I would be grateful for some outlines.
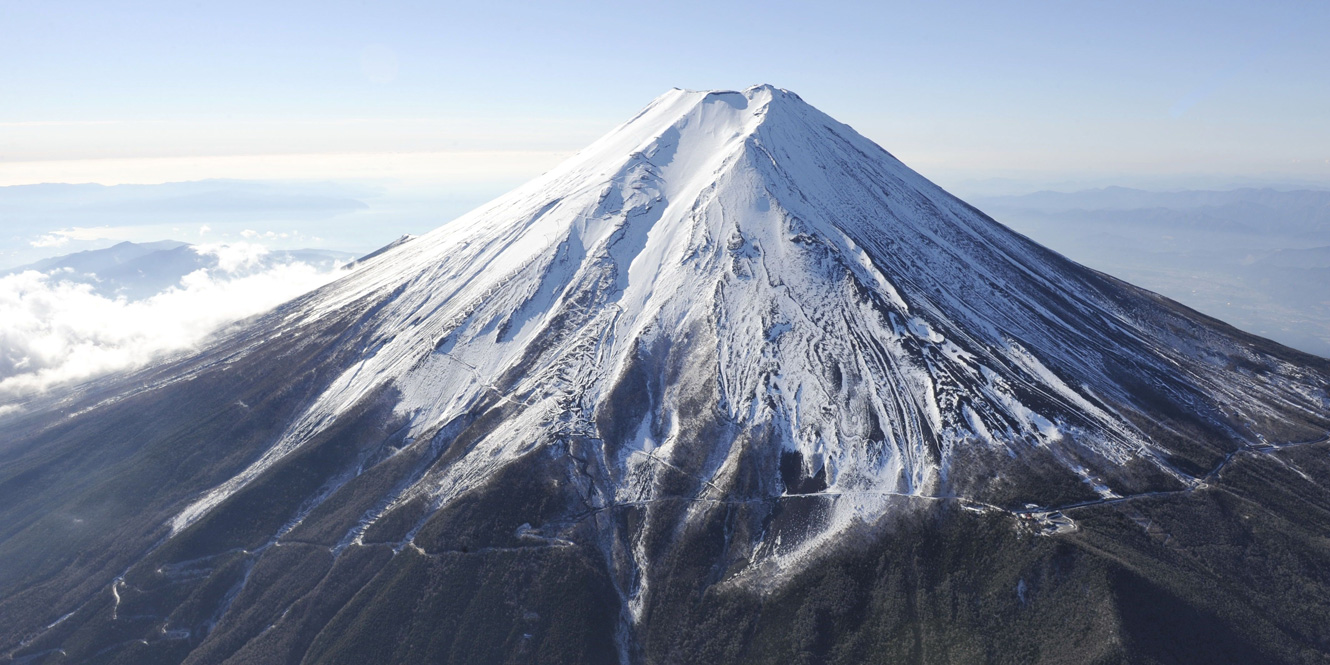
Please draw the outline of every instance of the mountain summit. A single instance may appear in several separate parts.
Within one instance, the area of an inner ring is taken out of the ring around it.
[[[177,662],[854,662],[963,660],[986,653],[1046,654],[1071,629],[1085,637],[1057,654],[1074,661],[1151,655],[1151,627],[1131,602],[1181,615],[1188,630],[1244,622],[1257,606],[1239,580],[1226,591],[1238,605],[1214,608],[1185,593],[1220,574],[1158,542],[1167,520],[1244,528],[1236,500],[1278,513],[1289,491],[1330,518],[1324,463],[1287,458],[1316,453],[1330,423],[1330,363],[1243,333],[1041,248],[942,190],[851,129],[778,87],[669,93],[551,172],[445,226],[368,258],[353,274],[243,326],[195,357],[85,389],[78,395],[1,423],[0,519],[0,645],[11,658]],[[1324,651],[1303,623],[1264,617],[1252,633],[1212,641],[1197,652],[1284,657]],[[1281,551],[1326,560],[1311,542],[1285,533]],[[1237,468],[1251,497],[1222,486]],[[1075,589],[1102,591],[1078,605]]]

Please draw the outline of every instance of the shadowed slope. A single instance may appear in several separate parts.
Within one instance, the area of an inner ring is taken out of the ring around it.
[[[110,396],[151,378],[156,387],[69,418],[55,409],[12,421],[0,497],[36,492],[6,524],[0,555],[15,563],[9,587],[50,611],[21,619],[18,602],[0,601],[0,613],[17,619],[0,640],[13,655],[171,662],[505,662],[672,662],[690,660],[853,662],[879,652],[919,661],[983,659],[983,654],[1026,653],[1050,663],[1059,635],[1014,618],[1016,598],[1081,633],[1073,662],[1150,653],[1154,620],[1131,609],[1141,597],[1159,598],[1188,630],[1249,619],[1252,609],[1206,605],[1212,559],[1161,558],[1147,539],[1111,555],[1084,515],[1148,514],[1152,501],[1223,505],[1218,464],[1263,464],[1293,453],[1267,444],[1318,439],[1327,431],[1327,362],[1255,338],[1046,251],[935,187],[872,143],[785,91],[763,85],[740,92],[671,92],[557,169],[447,226],[368,258],[358,271],[237,331],[205,356],[102,388]],[[109,516],[106,529],[60,543],[64,558],[42,564],[38,542],[78,506],[101,505],[100,487],[116,487],[139,512]],[[1301,619],[1235,637],[1228,653],[1312,653],[1320,648]],[[1053,566],[1046,596],[1011,593],[980,613],[959,608],[991,595],[1017,571]],[[1311,561],[1323,558],[1314,540],[1299,533],[1285,545]],[[1238,582],[1217,597],[1255,603],[1256,586]],[[98,472],[69,461],[90,446],[104,459]],[[246,431],[227,408],[265,409]],[[1243,499],[1286,516],[1283,497]],[[1308,500],[1321,501],[1320,475],[1306,472]],[[1238,517],[1217,515],[1214,524],[1238,529]],[[1097,600],[1077,607],[1077,587]]]

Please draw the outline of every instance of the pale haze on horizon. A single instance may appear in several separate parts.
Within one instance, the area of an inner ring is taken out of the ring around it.
[[[588,2],[565,8],[549,3],[237,3],[189,5],[159,2],[5,3],[0,12],[0,184],[43,182],[151,183],[210,178],[411,179],[466,189],[468,163],[504,182],[521,181],[583,146],[671,87],[733,89],[765,81],[788,89],[856,128],[944,187],[1012,180],[1032,189],[1066,183],[1177,186],[1269,181],[1317,186],[1330,183],[1329,47],[1321,36],[1330,8],[1322,3],[957,3],[923,7],[910,4],[678,3],[665,7]]]

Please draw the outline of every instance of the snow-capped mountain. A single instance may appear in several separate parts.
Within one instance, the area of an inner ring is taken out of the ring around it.
[[[862,617],[895,615],[889,604],[928,594],[896,589],[891,566],[851,566],[844,580],[807,584],[840,563],[913,536],[922,544],[947,536],[959,552],[991,545],[1002,559],[1053,562],[1062,543],[1099,533],[1075,511],[1132,512],[1153,501],[1205,501],[1228,467],[1316,449],[1330,424],[1328,362],[1248,335],[1043,249],[933,185],[875,144],[784,90],[761,85],[739,92],[671,91],[560,167],[446,226],[367,258],[355,272],[254,322],[195,358],[94,387],[43,412],[10,418],[0,499],[11,498],[0,561],[27,562],[39,537],[112,496],[134,496],[132,514],[108,508],[106,535],[69,527],[59,550],[82,553],[0,575],[0,613],[17,618],[19,603],[43,610],[0,637],[11,658],[151,658],[166,662],[414,662],[418,660],[615,662],[862,661],[924,649],[934,618],[916,604],[913,639]],[[1061,579],[1046,570],[1041,581],[1014,580],[1006,603],[1066,614]],[[1093,657],[1147,653],[1130,626],[1086,620],[1107,636],[1078,646]],[[103,481],[84,480],[81,463],[51,461],[98,432]],[[61,499],[19,498],[36,478],[65,478]],[[973,639],[1016,640],[1016,624],[996,623]],[[970,575],[992,563],[973,553],[953,567]],[[764,617],[802,621],[782,635]],[[1234,653],[1277,647],[1215,642]],[[121,434],[128,421],[148,424],[148,435]],[[128,488],[150,476],[161,484],[137,495]],[[922,515],[944,515],[946,524],[918,526]],[[1325,476],[1298,470],[1318,490]]]

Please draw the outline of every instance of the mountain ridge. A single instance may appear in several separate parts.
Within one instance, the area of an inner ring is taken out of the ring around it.
[[[423,658],[447,647],[456,663],[562,653],[554,661],[668,662],[721,653],[793,657],[752,609],[836,570],[846,597],[860,593],[864,616],[892,570],[913,570],[892,533],[970,550],[988,542],[1001,557],[1056,571],[1060,555],[1081,562],[1070,579],[1123,594],[1162,594],[1138,576],[1160,564],[1106,572],[1094,554],[1066,554],[1069,542],[1095,543],[1107,511],[1148,510],[1152,501],[1208,502],[1220,476],[1316,450],[1330,424],[1328,362],[1260,340],[1045,250],[939,189],[876,145],[784,90],[757,85],[740,92],[671,91],[560,167],[442,228],[366,258],[356,272],[253,322],[195,358],[145,372],[67,407],[10,420],[18,441],[0,495],[31,511],[47,499],[22,496],[38,478],[74,473],[49,460],[85,441],[80,428],[107,434],[99,453],[119,465],[85,496],[115,486],[141,508],[118,523],[116,545],[58,575],[45,563],[0,576],[0,591],[20,590],[0,613],[39,596],[63,610],[81,593],[94,598],[9,652],[16,658],[79,641],[114,650],[104,635],[156,630],[139,650],[167,662],[251,661],[279,640],[290,657],[264,656],[272,662]],[[0,556],[23,557],[63,516],[87,512],[76,496],[0,534]],[[821,658],[857,625],[849,618],[795,630]],[[163,431],[132,439],[106,427],[155,414]],[[749,634],[747,645],[685,624],[705,616]],[[122,485],[145,474],[176,479],[145,498]],[[455,588],[483,611],[416,594]],[[103,535],[61,535],[83,553]],[[891,605],[926,593],[919,589],[874,600]],[[787,601],[819,616],[840,606]],[[493,640],[467,643],[466,621]],[[1085,619],[1112,635],[1141,632]],[[1018,640],[996,626],[986,640]],[[937,569],[966,573],[969,558]],[[881,551],[879,564],[854,563]]]

